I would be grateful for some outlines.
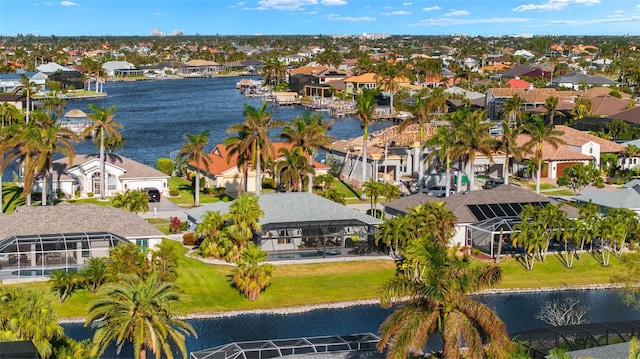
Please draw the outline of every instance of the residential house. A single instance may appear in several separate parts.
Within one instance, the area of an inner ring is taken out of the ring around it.
[[[506,185],[502,184],[492,189],[454,194],[448,197],[440,198],[421,193],[397,199],[384,204],[384,209],[387,216],[402,216],[408,214],[413,208],[425,203],[431,202],[442,203],[453,212],[457,219],[454,235],[451,239],[449,245],[453,246],[457,245],[478,248],[493,257],[497,255],[500,235],[503,235],[504,244],[509,243],[508,239],[514,225],[520,222],[519,216],[523,207],[529,204],[536,206],[544,206],[548,204],[557,204],[558,202],[546,196],[538,194],[513,184]],[[577,218],[579,209],[565,204],[562,208],[567,213],[569,218]],[[506,253],[509,249],[503,246],[502,253]]]
[[[76,204],[63,203],[53,206],[20,206],[15,213],[0,215],[0,242],[4,243],[0,248],[0,278],[3,282],[20,281],[29,281],[46,279],[52,270],[75,271],[84,268],[88,259],[109,256],[109,249],[120,243],[134,243],[143,248],[155,248],[161,241],[165,234],[136,214],[112,207],[93,204]]]
[[[604,117],[610,120],[616,119],[620,119],[633,126],[640,126],[640,106],[635,106]]]
[[[223,144],[216,144],[209,154],[209,166],[202,161],[199,166],[202,175],[205,179],[205,187],[216,188],[225,188],[227,193],[232,195],[238,193],[240,184],[244,183],[247,192],[254,193],[256,192],[255,182],[256,174],[254,169],[243,175],[238,167],[237,159],[237,155],[231,155],[228,147]],[[283,155],[280,151],[281,148],[293,149],[294,145],[282,142],[273,142],[275,154],[274,163],[282,159]],[[324,164],[313,160],[313,167],[315,171],[315,175],[320,175],[328,173],[330,166]],[[271,177],[266,168],[262,175],[266,177]],[[191,170],[195,170],[195,167],[192,163],[189,165]]]
[[[41,72],[26,72],[21,70],[15,73],[0,74],[0,88],[1,92],[10,93],[14,91],[18,87],[22,86],[22,75],[25,75],[29,80],[29,82],[35,84],[35,86],[41,90],[46,89],[46,83],[47,75]]]
[[[189,77],[196,77],[211,76],[223,70],[223,65],[216,62],[204,60],[192,60],[185,63],[184,66],[178,69],[178,74],[182,76]]]
[[[287,66],[294,64],[300,64],[305,62],[308,58],[307,56],[297,54],[295,55],[290,55],[282,56],[278,57],[278,61]]]
[[[349,77],[344,79],[345,85],[345,93],[350,95],[355,96],[362,93],[363,89],[367,89],[372,90],[377,88],[379,79],[377,74],[373,73],[365,73],[363,74]]]
[[[536,78],[543,77],[549,79],[551,78],[551,72],[546,70],[540,66],[518,65],[514,67],[509,69],[508,69],[501,73],[500,77],[504,79],[522,78],[523,77]]]
[[[72,163],[68,156],[54,161],[53,166],[53,193],[60,193],[67,198],[78,197],[86,197],[91,194],[99,197],[101,188],[100,183],[100,162],[98,154],[76,154]],[[147,187],[154,187],[161,191],[163,195],[168,195],[168,182],[169,176],[151,167],[119,155],[105,153],[105,174],[107,181],[105,188],[107,196],[113,196],[128,189],[135,190]],[[36,186],[42,188],[42,178],[39,178]]]
[[[271,258],[276,259],[294,258],[296,253],[302,253],[306,256],[316,256],[340,254],[344,250],[354,246],[354,237],[360,242],[367,243],[373,240],[377,226],[382,224],[382,220],[370,216],[312,193],[303,192],[259,194],[258,203],[264,215],[258,219],[262,229],[252,240],[263,250],[268,252]],[[208,212],[218,211],[222,214],[228,213],[231,202],[218,202],[213,204],[205,205],[185,211],[187,215],[189,229],[194,230]]]
[[[109,77],[124,77],[139,76],[143,76],[143,70],[139,69],[133,64],[129,62],[125,61],[109,61],[102,64],[102,68]]]
[[[640,180],[636,179],[625,184],[622,188],[613,190],[609,189],[605,189],[587,188],[575,196],[574,199],[577,203],[584,204],[591,202],[599,207],[600,213],[605,214],[607,213],[609,209],[620,208],[626,208],[635,212],[640,216]]]
[[[552,88],[531,88],[527,89],[517,88],[491,88],[487,90],[485,100],[485,108],[487,112],[487,117],[492,121],[501,121],[504,112],[503,108],[506,101],[516,95],[523,99],[523,105],[522,109],[523,112],[536,109],[538,107],[543,105],[548,97],[557,97],[559,100],[559,104],[567,103],[571,103],[570,109],[573,107],[573,99],[582,94],[575,91],[558,91]]]
[[[594,86],[599,87],[609,87],[615,84],[616,82],[602,76],[595,76],[577,72],[572,72],[556,77],[551,80],[551,87],[562,87],[569,88],[575,90],[580,90],[583,86],[590,87]]]
[[[563,175],[566,167],[574,165],[593,165],[598,169],[601,165],[601,155],[608,154],[619,154],[623,152],[623,147],[619,144],[564,125],[556,125],[556,129],[564,133],[559,136],[565,143],[560,145],[556,148],[547,143],[543,143],[543,162],[542,177],[551,178],[557,178]],[[531,138],[526,134],[520,134],[517,139],[518,146],[522,146]],[[532,159],[534,154],[530,153],[523,156],[523,160]],[[520,163],[520,166],[524,167],[524,163]]]
[[[289,90],[297,93],[301,95],[305,93],[305,87],[309,85],[313,85],[318,84],[317,79],[314,78],[314,74],[324,71],[328,69],[326,66],[301,66],[288,71],[288,76]]]

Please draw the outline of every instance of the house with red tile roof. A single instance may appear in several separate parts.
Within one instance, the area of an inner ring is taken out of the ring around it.
[[[532,84],[530,82],[523,80],[519,78],[512,78],[507,81],[507,84],[509,88],[513,88],[526,89],[532,88]]]
[[[616,143],[564,125],[556,125],[555,128],[563,133],[560,137],[565,143],[555,148],[550,144],[545,142],[543,145],[543,164],[542,177],[551,178],[557,178],[563,175],[566,167],[578,164],[586,165],[592,164],[599,168],[601,164],[601,155],[606,154],[618,154],[622,153],[624,149],[622,145]],[[520,134],[517,139],[518,146],[522,146],[531,138],[526,134]],[[534,153],[527,153],[523,155],[523,160],[533,159]]]
[[[205,178],[205,187],[214,188],[226,188],[226,192],[231,195],[238,193],[239,185],[245,181],[238,167],[237,159],[237,155],[231,155],[227,146],[223,144],[217,144],[208,155],[210,162],[207,166],[202,160],[198,167],[200,168],[202,177]],[[279,152],[281,148],[293,149],[294,145],[282,142],[273,142],[275,157],[274,162],[282,160],[284,156]],[[256,171],[250,170],[246,177],[246,191],[252,193],[256,191],[255,185]],[[315,175],[320,175],[328,173],[330,166],[313,160],[313,167],[315,171]],[[269,178],[274,177],[263,168],[263,176]],[[194,163],[189,163],[189,169],[195,170]]]

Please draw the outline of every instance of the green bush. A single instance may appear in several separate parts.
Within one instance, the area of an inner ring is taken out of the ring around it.
[[[180,191],[176,188],[171,188],[169,191],[169,195],[172,196],[178,196],[180,195]]]
[[[75,190],[74,194],[75,198],[79,198],[81,194],[81,191],[79,190]]]
[[[185,233],[183,236],[183,244],[186,246],[191,246],[195,245],[197,241],[197,237],[195,233],[191,232],[189,233]]]
[[[275,179],[271,178],[265,178],[262,180],[262,184],[263,188],[268,189],[275,189],[276,187],[276,183]]]
[[[87,196],[91,198],[92,197],[94,197],[94,193],[92,192],[87,192]]]
[[[174,166],[173,161],[169,158],[158,158],[156,164],[156,168],[161,172],[167,175],[171,176],[173,172]]]

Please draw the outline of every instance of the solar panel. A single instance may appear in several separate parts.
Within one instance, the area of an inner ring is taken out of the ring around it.
[[[520,212],[513,208],[513,204],[507,203],[502,206],[502,208],[505,212],[506,216],[518,216]]]
[[[503,217],[507,215],[503,209],[503,205],[505,204],[489,204],[489,206],[497,216]]]
[[[468,209],[471,211],[475,218],[479,221],[481,221],[487,218],[483,213],[478,207],[477,205],[467,205]]]
[[[487,204],[467,205],[467,207],[478,221],[482,221],[487,219],[499,217],[508,217],[519,216],[524,206],[531,205],[537,207],[543,207],[549,203],[547,202],[524,202],[522,203],[495,203]]]

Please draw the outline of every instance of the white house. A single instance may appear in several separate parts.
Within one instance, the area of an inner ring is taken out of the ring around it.
[[[81,197],[87,197],[90,193],[96,196],[100,195],[100,162],[98,154],[76,155],[72,164],[67,156],[53,162],[53,190],[62,192],[64,196],[71,197],[77,194]],[[151,167],[127,158],[113,154],[106,154],[105,165],[105,170],[107,181],[106,188],[106,196],[111,196],[129,189],[135,190],[147,187],[154,187],[160,190],[163,195],[168,195],[168,182],[169,176]],[[41,186],[41,180],[37,186]]]

